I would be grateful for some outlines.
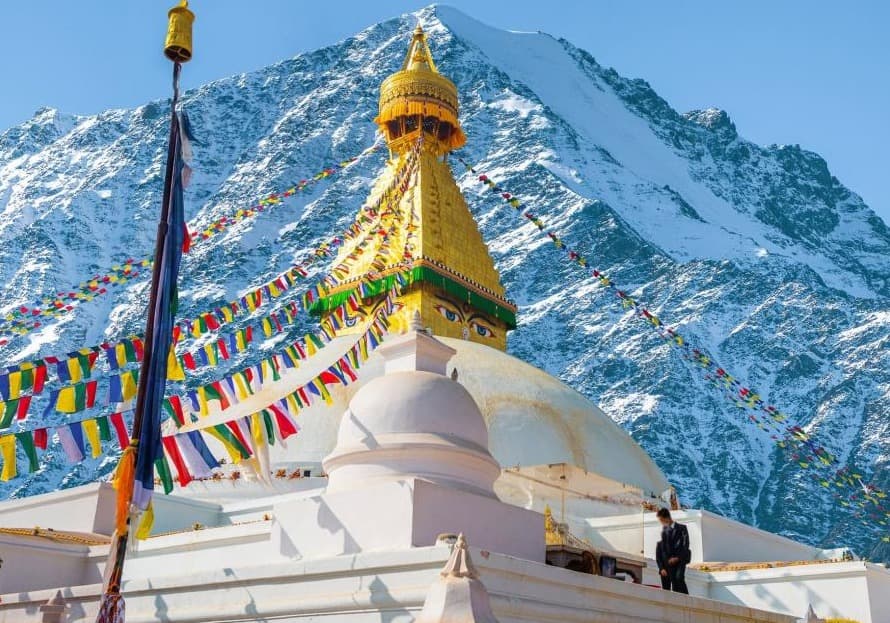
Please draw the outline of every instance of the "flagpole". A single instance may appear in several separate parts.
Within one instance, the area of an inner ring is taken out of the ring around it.
[[[179,81],[182,63],[191,59],[191,26],[194,16],[187,8],[187,0],[182,0],[181,5],[170,10],[168,30],[164,53],[173,63],[172,85],[173,89],[170,112],[170,124],[166,167],[161,210],[158,226],[146,323],[143,359],[141,364],[130,444],[121,457],[115,484],[118,493],[116,526],[106,563],[105,588],[96,621],[100,623],[124,623],[124,602],[121,593],[121,583],[128,542],[130,538],[134,489],[136,475],[134,470],[140,450],[139,443],[145,424],[145,415],[149,400],[149,376],[156,357],[166,357],[169,345],[155,344],[156,314],[165,266],[164,258],[169,228],[176,163],[181,141],[179,119],[176,111],[179,100]]]

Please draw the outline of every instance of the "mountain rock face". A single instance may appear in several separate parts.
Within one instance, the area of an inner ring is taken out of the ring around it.
[[[450,8],[434,7],[420,13],[440,70],[458,84],[468,145],[460,154],[512,192],[617,282],[789,415],[846,464],[887,490],[890,416],[890,232],[883,221],[835,177],[822,157],[796,146],[758,146],[742,138],[727,113],[714,109],[677,113],[643,81],[624,78],[568,42],[542,34],[511,33],[489,28]],[[888,559],[881,532],[853,517],[795,461],[777,451],[771,438],[703,380],[702,374],[573,264],[568,263],[538,231],[480,186],[455,160],[453,164],[508,289],[520,307],[520,327],[510,335],[510,351],[588,394],[650,453],[680,491],[682,502],[823,546],[853,545],[861,555]],[[147,257],[153,245],[163,172],[169,103],[159,100],[133,110],[111,110],[82,118],[44,108],[29,121],[0,135],[0,275],[2,312],[54,293],[129,257]],[[374,144],[378,85],[401,64],[415,16],[403,16],[374,26],[341,43],[189,91],[183,99],[199,138],[187,217],[200,226]],[[183,263],[182,315],[214,307],[267,280],[351,221],[386,156],[381,151],[364,157],[350,170],[196,247]],[[39,355],[60,354],[141,330],[148,279],[137,279],[0,350],[5,365]],[[3,484],[3,496],[22,496],[89,481],[109,473],[114,456],[70,466],[52,446],[40,471]],[[29,423],[41,421],[42,403],[34,401]]]

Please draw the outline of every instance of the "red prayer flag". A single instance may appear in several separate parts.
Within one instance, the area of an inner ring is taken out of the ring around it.
[[[94,380],[86,383],[86,408],[91,408],[94,406],[98,381]]]
[[[42,392],[47,375],[47,369],[45,365],[38,365],[34,370],[34,378],[32,392],[35,394]]]
[[[185,422],[185,420],[180,397],[177,395],[172,395],[166,399],[168,403],[171,407],[173,416],[179,426],[182,426]]]
[[[110,414],[109,419],[115,429],[121,449],[126,449],[130,443],[129,434],[127,430],[123,415],[121,412]]]
[[[251,443],[245,438],[241,430],[236,421],[230,421],[225,424],[235,436],[243,446],[244,448],[249,449],[253,447]]]
[[[297,429],[289,416],[281,410],[278,406],[273,404],[270,408],[275,416],[276,422],[277,423],[282,440],[286,439],[290,436],[298,433]]]
[[[16,419],[21,420],[25,419],[27,415],[28,409],[31,401],[32,395],[23,395],[18,399]]]
[[[33,437],[35,446],[40,449],[46,450],[47,446],[48,439],[47,428],[41,428],[33,431]]]
[[[164,436],[161,441],[168,458],[173,465],[177,472],[179,482],[182,487],[186,486],[193,479],[190,473],[173,436]]]
[[[340,380],[334,374],[327,370],[325,370],[320,374],[318,378],[326,385],[331,384],[339,384]]]
[[[142,340],[139,338],[133,338],[132,342],[136,355],[136,360],[142,362],[144,355],[144,346]]]

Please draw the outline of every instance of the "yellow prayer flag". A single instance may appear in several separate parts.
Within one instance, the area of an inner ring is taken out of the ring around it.
[[[149,538],[154,521],[153,503],[149,502],[147,509],[143,513],[137,530],[135,535],[138,540],[143,540]]]
[[[124,365],[126,362],[126,349],[123,342],[119,342],[114,347],[114,357],[115,361],[119,367]]]
[[[260,448],[264,445],[267,445],[268,441],[264,433],[265,427],[260,413],[255,413],[251,415],[251,433],[254,443],[254,449]]]
[[[326,405],[330,406],[333,405],[333,399],[325,384],[319,379],[316,379],[311,382],[318,390]]]
[[[66,413],[76,413],[78,410],[76,403],[76,391],[74,386],[68,386],[60,389],[57,397],[56,408],[59,412]]]
[[[241,463],[241,455],[235,447],[222,435],[212,427],[203,430],[202,432],[210,434],[222,444],[228,454],[233,464]]]
[[[82,429],[91,447],[91,456],[94,458],[101,456],[102,451],[100,442],[98,425],[95,419],[90,419],[81,421]]]
[[[168,363],[167,376],[168,380],[179,381],[184,381],[186,377],[185,376],[184,370],[179,359],[175,353],[175,349],[171,346],[168,357]]]
[[[11,399],[18,398],[21,394],[21,385],[22,373],[19,371],[8,374],[9,392],[9,398]]]
[[[246,381],[240,373],[235,373],[232,377],[236,389],[236,393],[239,400],[243,400],[249,396],[249,391],[247,387]]]
[[[122,391],[122,396],[125,402],[132,399],[137,395],[137,385],[134,371],[132,371],[121,374],[120,379]]]
[[[300,412],[300,407],[295,394],[293,393],[289,393],[286,398],[288,404],[290,408],[290,414],[295,416]]]
[[[216,351],[213,347],[213,343],[207,343],[203,348],[207,356],[210,365],[216,366],[218,361]]]
[[[14,435],[5,435],[0,437],[0,456],[2,456],[3,463],[2,472],[0,472],[0,480],[5,481],[15,478],[17,474],[16,451],[16,440]]]
[[[66,363],[71,382],[79,382],[82,378],[82,371],[79,359],[75,357],[68,359]]]
[[[199,415],[202,417],[206,417],[209,415],[208,404],[208,400],[206,394],[205,387],[202,386],[197,388],[197,393],[199,405]]]
[[[314,355],[318,351],[313,341],[307,334],[304,339],[308,356]]]

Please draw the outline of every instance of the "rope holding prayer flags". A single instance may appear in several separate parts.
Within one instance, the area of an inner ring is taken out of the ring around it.
[[[457,156],[458,161],[482,184],[550,239],[556,249],[560,251],[573,263],[590,272],[601,286],[613,292],[624,308],[634,310],[634,316],[655,332],[667,343],[681,351],[684,359],[692,362],[704,372],[705,380],[715,386],[736,406],[753,414],[745,420],[762,428],[780,433],[772,437],[779,448],[792,447],[798,452],[798,462],[804,470],[814,466],[821,469],[837,465],[837,459],[823,448],[817,446],[802,428],[785,424],[787,416],[774,406],[770,405],[752,388],[744,386],[738,379],[717,363],[716,359],[704,349],[693,346],[690,341],[677,330],[666,326],[659,317],[633,298],[607,275],[598,269],[590,269],[588,259],[567,244],[556,232],[549,230],[543,220],[524,205],[517,196],[507,191],[487,176],[480,173],[462,158]],[[876,487],[862,485],[861,479],[852,479],[844,476],[844,469],[839,469],[827,477],[819,477],[824,484],[852,488],[855,495],[862,495],[875,502],[887,499],[887,494]],[[884,513],[890,518],[890,512],[883,508]]]
[[[370,219],[371,227],[360,226],[371,215],[381,214],[380,205],[384,200],[397,201],[405,192],[407,178],[411,176],[416,168],[416,152],[412,151],[411,156],[401,164],[390,189],[381,193],[376,202],[364,206],[356,220],[344,233],[322,243],[303,260],[266,283],[248,292],[239,298],[207,312],[200,313],[194,319],[178,321],[173,333],[178,341],[184,336],[199,337],[207,332],[216,330],[237,320],[242,316],[252,313],[262,305],[279,297],[309,275],[307,269],[315,263],[330,256],[335,248],[350,240],[359,239],[363,232],[374,230],[374,220]],[[83,357],[88,356],[91,370],[96,361],[96,354],[104,352],[109,370],[117,370],[129,363],[141,363],[143,347],[142,335],[134,335],[114,344],[107,343],[82,349],[65,357],[49,357],[8,367],[5,374],[0,374],[0,399],[10,396],[17,397],[21,390],[31,389],[31,395],[43,392],[48,364],[59,371],[59,381],[65,383],[74,378],[64,372],[76,363],[82,367]],[[299,311],[321,295],[321,286],[315,286],[303,295],[304,304],[300,305],[294,301],[260,321],[260,328],[265,321],[274,329],[282,329],[284,324],[293,324]],[[193,369],[194,355],[187,353],[181,363],[186,369]],[[205,365],[211,365],[213,353],[205,352],[202,356]],[[399,191],[395,196],[387,195],[392,191]],[[13,392],[3,389],[11,385]],[[244,335],[238,343],[245,343]],[[248,333],[246,343],[253,334]]]

